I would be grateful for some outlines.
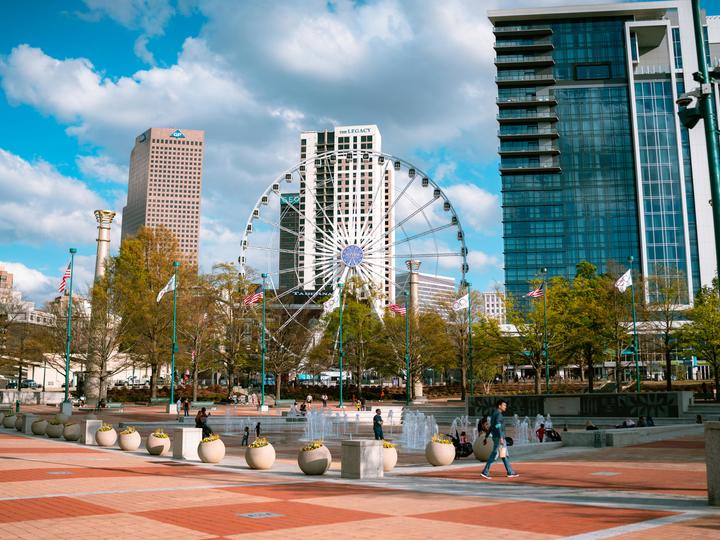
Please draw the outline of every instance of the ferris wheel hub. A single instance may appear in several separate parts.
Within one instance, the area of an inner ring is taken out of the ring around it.
[[[357,266],[362,263],[364,256],[364,251],[359,245],[355,244],[351,244],[344,247],[341,252],[341,258],[344,263],[347,267],[353,268]]]

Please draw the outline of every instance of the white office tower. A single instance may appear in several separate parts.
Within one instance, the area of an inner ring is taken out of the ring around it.
[[[305,290],[317,290],[326,281],[319,274],[318,268],[322,268],[322,260],[338,256],[340,251],[347,268],[340,278],[346,281],[354,271],[363,281],[382,293],[384,302],[395,302],[394,233],[393,229],[395,212],[391,205],[393,194],[393,165],[372,152],[381,152],[381,135],[376,125],[338,126],[334,130],[302,132],[301,137],[301,161],[305,160],[304,171],[301,166],[300,208],[305,214],[300,220],[301,238],[299,242],[299,280]],[[355,251],[360,259],[371,262],[361,267],[353,264],[352,258]],[[327,249],[328,242],[337,248],[331,251]]]

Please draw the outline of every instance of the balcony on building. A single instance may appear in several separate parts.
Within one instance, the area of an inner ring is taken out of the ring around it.
[[[559,159],[549,156],[548,157],[526,158],[502,158],[500,166],[500,173],[504,175],[515,174],[513,175],[524,174],[548,174],[559,173],[562,171]]]
[[[527,73],[523,74],[509,73],[499,71],[496,77],[496,82],[498,87],[517,87],[528,86],[549,85],[553,85],[557,82],[553,73]]]
[[[499,67],[515,67],[519,68],[530,67],[546,67],[553,66],[555,63],[553,57],[549,55],[534,55],[521,54],[517,55],[496,56],[495,65]]]
[[[559,134],[556,129],[548,128],[544,128],[542,129],[526,129],[515,131],[505,131],[501,129],[498,132],[498,136],[501,141],[524,140],[551,139],[555,139],[559,138]]]
[[[511,39],[509,40],[499,40],[495,42],[494,47],[498,54],[512,54],[521,53],[525,54],[536,53],[549,52],[553,50],[554,46],[551,40],[547,39],[541,39],[537,40],[533,39]]]
[[[505,109],[530,106],[539,105],[546,105],[553,106],[557,105],[557,101],[554,95],[533,96],[523,95],[516,96],[498,97],[496,102],[499,108],[503,108]]]
[[[530,112],[522,110],[508,109],[502,109],[497,116],[497,120],[501,125],[506,124],[521,124],[531,122],[558,122],[558,115],[553,111],[536,111]]]
[[[553,30],[549,25],[543,24],[538,24],[536,25],[524,25],[502,26],[498,26],[494,27],[493,31],[496,37],[500,38],[507,37],[515,37],[519,38],[524,37],[541,37],[553,35]]]
[[[555,156],[559,155],[560,151],[558,147],[552,144],[539,144],[536,142],[531,141],[524,144],[516,145],[501,144],[498,150],[499,156],[508,158],[513,157],[537,157],[542,155]]]

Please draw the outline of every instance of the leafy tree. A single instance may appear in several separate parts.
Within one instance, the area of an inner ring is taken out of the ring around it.
[[[483,393],[490,394],[491,386],[497,374],[502,371],[507,356],[499,351],[503,350],[492,346],[493,343],[498,343],[505,339],[509,339],[502,336],[500,326],[497,320],[483,317],[473,325],[473,338],[477,345],[473,349],[473,368],[475,379],[482,387]]]
[[[52,317],[52,324],[43,327],[40,338],[45,355],[45,359],[48,365],[59,373],[62,377],[66,376],[67,313],[68,296],[60,296],[46,305],[45,309]],[[70,360],[84,364],[87,358],[88,346],[86,335],[88,312],[87,305],[82,301],[81,297],[73,295],[71,326],[72,339],[70,345]],[[68,380],[71,382],[72,378],[68,373]]]
[[[266,371],[275,375],[275,400],[281,399],[281,386],[283,376],[298,368],[302,360],[302,355],[306,348],[309,337],[309,332],[302,324],[291,323],[283,327],[280,320],[275,316],[269,318],[267,322],[266,353],[265,365]]]
[[[696,294],[694,307],[687,312],[689,322],[678,331],[678,340],[681,346],[689,348],[699,358],[708,363],[712,370],[716,392],[716,399],[720,401],[720,288],[716,277],[711,287],[704,287]]]

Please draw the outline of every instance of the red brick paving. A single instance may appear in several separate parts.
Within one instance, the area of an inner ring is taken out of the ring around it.
[[[631,446],[628,448],[663,448],[686,449],[704,449],[705,447],[704,440],[668,440],[666,441],[658,441]]]
[[[413,517],[485,526],[521,531],[561,535],[574,535],[674,515],[673,513],[653,511],[587,506],[534,502],[510,502],[502,504],[480,507],[476,513],[467,509],[421,514]]]
[[[73,498],[60,496],[34,499],[5,500],[0,505],[0,523],[5,523],[46,519],[99,515],[116,513],[117,511]]]
[[[222,490],[237,493],[245,493],[249,495],[267,497],[284,500],[351,495],[377,495],[381,493],[389,493],[398,492],[398,490],[387,489],[318,482],[298,482],[263,486],[247,486],[218,488]]]

